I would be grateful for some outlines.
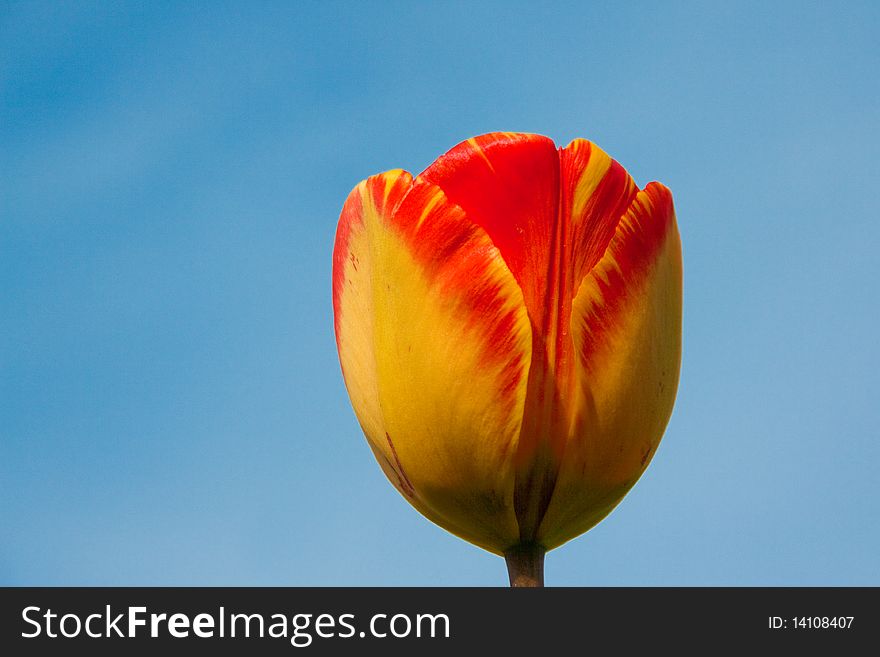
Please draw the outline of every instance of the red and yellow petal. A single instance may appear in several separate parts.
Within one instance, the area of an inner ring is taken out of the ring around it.
[[[420,177],[440,187],[451,201],[462,208],[470,220],[483,228],[498,250],[521,288],[529,314],[534,324],[539,326],[546,320],[548,290],[554,289],[553,282],[547,280],[548,272],[556,270],[559,254],[553,251],[558,242],[559,159],[554,141],[541,135],[518,133],[490,133],[464,141],[436,160]]]
[[[617,227],[604,255],[584,279],[572,304],[571,333],[577,360],[577,386],[572,398],[570,434],[562,457],[552,498],[539,529],[539,539],[549,550],[588,530],[612,510],[644,471],[656,449],[671,414],[678,382],[681,348],[682,276],[681,249],[670,191],[659,183],[652,183],[636,197]]]
[[[621,218],[630,206],[638,190],[633,180],[622,166],[594,144],[582,139],[576,139],[560,151],[561,178],[563,187],[562,200],[562,210],[566,213],[571,235],[571,258],[568,266],[574,283],[570,294],[575,295],[579,283],[604,254]]]
[[[579,139],[558,151],[559,187],[554,234],[549,251],[552,257],[541,280],[546,286],[541,297],[543,322],[534,325],[533,359],[519,452],[520,469],[515,497],[523,542],[540,542],[539,528],[554,496],[560,470],[571,434],[571,419],[576,410],[580,381],[577,352],[571,331],[572,304],[581,280],[604,254],[621,218],[635,196],[637,187],[624,169],[599,148],[587,141]]]
[[[463,142],[435,161],[420,177],[439,186],[452,201],[464,209],[469,219],[483,228],[504,259],[521,290],[532,330],[531,362],[521,429],[514,465],[516,472],[514,504],[519,534],[517,542],[532,540],[552,489],[557,462],[553,452],[560,450],[565,437],[564,418],[557,412],[561,401],[559,375],[565,369],[566,343],[562,332],[570,305],[569,281],[565,264],[568,257],[565,218],[560,212],[560,161],[556,145],[545,136],[520,133],[490,133]]]
[[[406,172],[394,171],[367,179],[352,192],[342,213],[335,246],[333,281],[337,340],[344,376],[358,419],[377,458],[391,481],[418,510],[446,529],[486,549],[499,553],[517,541],[517,525],[513,507],[513,460],[518,440],[531,353],[531,331],[521,292],[490,237],[437,187],[422,179],[413,183]]]

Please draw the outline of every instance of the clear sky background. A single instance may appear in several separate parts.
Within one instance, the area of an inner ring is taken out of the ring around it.
[[[673,190],[684,247],[684,351],[678,402],[661,446],[645,475],[615,511],[593,530],[547,556],[547,583],[578,585],[880,585],[880,406],[878,402],[880,270],[877,186],[880,179],[880,4],[755,2],[751,3],[211,3],[0,3],[0,585],[506,585],[504,562],[434,527],[407,504],[384,478],[362,437],[343,385],[333,337],[330,292],[331,249],[340,207],[353,185],[370,174],[399,166],[415,173],[466,137],[494,130],[539,132],[563,144],[576,137],[590,138],[626,166],[640,185],[659,179]]]

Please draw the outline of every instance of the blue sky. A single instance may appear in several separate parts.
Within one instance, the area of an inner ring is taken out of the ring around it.
[[[684,352],[678,402],[663,441],[647,473],[612,515],[588,533],[547,556],[547,583],[579,585],[880,585],[880,460],[877,313],[880,308],[880,231],[875,190],[880,173],[880,11],[875,3],[460,3],[115,3],[3,3],[0,7],[0,585],[505,585],[504,562],[440,530],[419,515],[386,482],[363,440],[343,386],[333,339],[329,276],[333,234],[344,197],[361,178],[397,166],[417,173],[459,140],[493,130],[539,132],[562,144],[576,137],[590,138],[625,165],[641,185],[656,178],[672,188],[684,244]]]

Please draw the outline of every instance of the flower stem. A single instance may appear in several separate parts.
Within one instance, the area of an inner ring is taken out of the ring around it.
[[[545,550],[543,546],[533,543],[524,543],[516,546],[505,552],[505,558],[507,565],[511,587],[544,587],[544,562]]]

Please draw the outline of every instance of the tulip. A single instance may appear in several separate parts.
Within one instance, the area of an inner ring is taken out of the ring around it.
[[[550,139],[535,134],[493,133],[469,139],[443,155],[416,178],[401,169],[378,174],[359,183],[344,202],[334,245],[332,285],[336,341],[346,388],[368,444],[388,479],[411,505],[445,530],[506,559],[512,586],[543,586],[543,554],[592,528],[618,504],[650,463],[672,412],[680,367],[682,284],[681,249],[670,190],[655,181],[640,190],[622,166],[589,141],[579,139],[558,150]]]

